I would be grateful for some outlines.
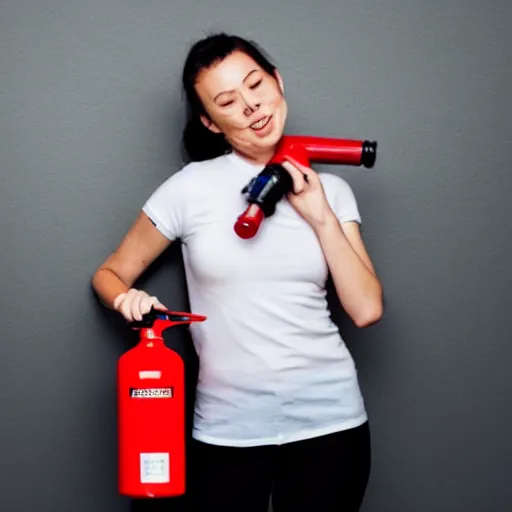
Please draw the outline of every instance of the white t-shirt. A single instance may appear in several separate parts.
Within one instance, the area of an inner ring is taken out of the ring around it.
[[[251,164],[234,152],[208,161],[190,163],[167,179],[144,204],[143,210],[169,240],[181,239],[191,312],[206,315],[207,321],[189,326],[199,358],[199,367],[193,433],[196,439],[214,444],[244,446],[286,443],[357,426],[367,419],[353,360],[330,316],[326,300],[325,283],[329,272],[322,250],[312,229],[285,199],[279,201],[275,214],[264,220],[256,236],[249,240],[239,238],[233,228],[236,218],[248,207],[241,189],[265,166]],[[354,195],[346,180],[328,173],[320,173],[328,200],[341,222],[361,221]]]

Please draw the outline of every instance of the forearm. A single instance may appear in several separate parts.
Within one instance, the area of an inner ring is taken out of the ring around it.
[[[108,308],[113,309],[114,300],[119,294],[128,292],[129,288],[128,284],[123,282],[114,272],[107,268],[103,267],[98,270],[94,275],[91,282],[93,288],[97,294],[101,302]]]
[[[382,314],[382,288],[380,282],[372,268],[368,267],[351,245],[350,241],[345,234],[337,218],[333,215],[320,225],[314,228],[321,245],[338,296],[342,306],[357,326],[363,327],[379,320]]]

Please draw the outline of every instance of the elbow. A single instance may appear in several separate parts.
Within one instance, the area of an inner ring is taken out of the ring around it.
[[[383,311],[377,308],[372,309],[367,311],[353,318],[354,324],[359,328],[363,328],[368,327],[379,322],[383,315]]]
[[[383,316],[383,302],[382,295],[374,300],[370,301],[366,306],[359,311],[357,315],[354,315],[353,320],[355,325],[359,328],[363,328],[368,327],[375,324],[379,322]]]
[[[99,284],[100,279],[103,272],[103,267],[98,267],[93,274],[90,279],[90,285],[93,291],[98,292]]]
[[[89,283],[91,288],[95,293],[97,290],[97,285],[96,287],[97,277],[97,270],[91,277]]]
[[[93,291],[98,297],[102,303],[104,303],[102,299],[102,294],[105,288],[108,283],[108,269],[102,265],[102,266],[98,267],[95,271],[91,277],[89,282],[90,286]]]

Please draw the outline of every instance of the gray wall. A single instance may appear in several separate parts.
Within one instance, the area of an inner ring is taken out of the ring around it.
[[[0,454],[2,510],[9,512],[50,511],[109,512],[130,510],[130,503],[116,495],[115,365],[118,357],[133,341],[122,320],[98,306],[88,284],[95,267],[114,249],[149,194],[182,164],[179,141],[184,112],[179,84],[182,61],[191,42],[209,31],[222,29],[257,39],[275,59],[284,77],[291,111],[289,132],[376,139],[380,149],[376,169],[316,168],[342,174],[354,189],[364,216],[364,237],[386,290],[387,309],[383,322],[367,330],[352,329],[338,307],[334,312],[357,362],[373,429],[374,466],[364,512],[498,512],[512,508],[510,469],[512,458],[510,397],[512,244],[510,237],[512,214],[507,201],[512,190],[511,155],[511,9],[509,1],[433,0],[333,1],[224,0],[220,2],[145,1],[2,0],[0,6],[0,227],[1,237]],[[174,309],[188,308],[178,246],[162,257],[140,283]],[[165,336],[191,364],[190,382],[195,361],[185,329]]]

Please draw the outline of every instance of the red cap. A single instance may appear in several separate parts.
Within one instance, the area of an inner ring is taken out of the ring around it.
[[[263,212],[259,206],[255,204],[251,204],[244,213],[239,216],[234,226],[235,233],[241,238],[246,239],[253,238],[256,234],[264,217]]]

